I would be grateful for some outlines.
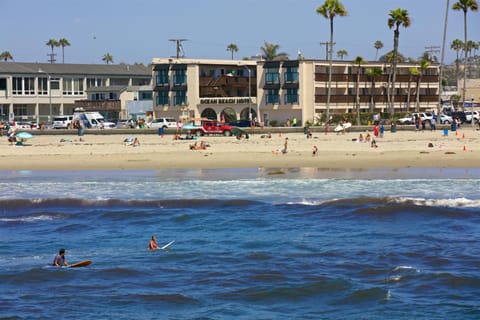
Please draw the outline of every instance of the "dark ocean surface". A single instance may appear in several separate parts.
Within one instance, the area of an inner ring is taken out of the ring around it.
[[[480,319],[480,171],[476,169],[433,169],[332,171],[311,169],[235,169],[221,170],[105,171],[79,171],[71,173],[20,171],[0,173],[0,319],[45,319],[60,318],[83,319]],[[84,268],[55,268],[50,265],[61,246],[67,249],[67,260],[71,263],[90,258],[94,263]],[[151,235],[155,235],[161,245],[176,240],[169,250],[147,251]]]

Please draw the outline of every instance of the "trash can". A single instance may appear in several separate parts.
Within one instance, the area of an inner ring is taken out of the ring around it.
[[[164,135],[164,128],[162,127],[160,128],[158,128],[158,135]]]
[[[392,133],[396,132],[396,124],[392,123],[391,126],[391,130],[390,130]]]
[[[448,136],[448,129],[446,128],[443,130],[444,136]]]
[[[451,130],[452,132],[456,131],[457,126],[455,125],[457,124],[453,123],[451,125]]]

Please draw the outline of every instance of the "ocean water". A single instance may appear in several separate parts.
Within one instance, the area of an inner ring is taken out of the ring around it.
[[[61,317],[76,319],[480,319],[480,169],[427,169],[334,171],[309,169],[243,169],[225,170],[98,171],[79,171],[68,173],[30,171],[0,172],[0,319],[47,319]],[[60,246],[66,248],[69,263],[91,258],[93,264],[83,268],[55,268],[50,265]],[[160,245],[175,240],[169,250],[147,251],[151,235],[156,235]]]

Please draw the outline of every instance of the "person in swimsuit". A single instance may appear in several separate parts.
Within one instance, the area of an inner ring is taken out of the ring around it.
[[[160,249],[157,243],[156,237],[153,235],[149,244],[149,250],[155,250]]]
[[[53,266],[59,267],[68,266],[68,264],[65,257],[65,250],[66,249],[62,248],[58,251],[60,252],[55,256],[53,263]]]

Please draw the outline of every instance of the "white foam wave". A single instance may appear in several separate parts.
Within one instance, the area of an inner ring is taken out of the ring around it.
[[[418,206],[429,206],[450,207],[454,207],[473,208],[480,207],[480,200],[473,200],[465,198],[438,199],[432,199],[409,197],[401,197],[399,198],[393,198],[390,200],[399,203],[412,203]]]
[[[43,221],[47,221],[54,220],[54,217],[52,216],[45,215],[41,215],[39,216],[30,217],[16,218],[0,218],[0,221],[5,222],[28,222]]]

